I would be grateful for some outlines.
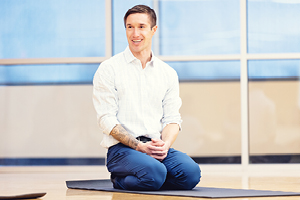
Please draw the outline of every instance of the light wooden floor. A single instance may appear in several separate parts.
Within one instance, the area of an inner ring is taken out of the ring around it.
[[[109,178],[109,174],[104,166],[94,166],[92,167],[0,167],[0,196],[14,195],[26,193],[36,193],[47,192],[46,196],[41,198],[45,200],[59,200],[64,199],[71,200],[88,200],[92,199],[115,200],[136,200],[140,199],[163,200],[194,200],[200,198],[178,197],[134,194],[116,193],[96,191],[88,191],[68,189],[65,184],[65,180],[105,179]],[[273,169],[268,167],[257,168],[254,170],[241,170],[239,166],[211,166],[201,166],[202,170],[202,179],[198,186],[205,187],[218,187],[229,188],[250,189],[273,190],[300,192],[300,168],[277,168]],[[262,199],[266,200],[271,199],[277,199],[300,200],[300,196],[296,197],[276,197],[248,198],[254,200]]]

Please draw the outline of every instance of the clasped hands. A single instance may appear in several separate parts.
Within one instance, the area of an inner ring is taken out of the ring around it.
[[[163,141],[159,139],[153,139],[152,137],[151,141],[144,143],[140,142],[137,147],[136,150],[147,154],[148,155],[160,161],[162,161],[167,155],[170,145],[168,142]]]

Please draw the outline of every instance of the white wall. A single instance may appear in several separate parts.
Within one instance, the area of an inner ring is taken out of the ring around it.
[[[96,124],[96,114],[92,102],[92,85],[83,85],[53,86],[14,86],[0,87],[0,158],[71,157],[105,157],[106,150],[100,146],[102,135]],[[174,147],[187,153],[192,156],[235,156],[241,154],[240,87],[240,82],[208,82],[204,83],[180,83],[180,93],[183,103],[181,110],[183,121],[182,128]],[[295,153],[300,153],[300,115],[298,90],[299,88],[298,81],[292,82],[258,82],[250,83],[249,95],[250,99],[250,154]]]
[[[96,123],[96,114],[93,108],[92,101],[92,85],[86,85],[80,86],[76,85],[72,86],[20,86],[0,87],[0,108],[1,112],[0,119],[0,157],[100,157],[104,157],[105,151],[100,145],[102,134],[100,133]]]

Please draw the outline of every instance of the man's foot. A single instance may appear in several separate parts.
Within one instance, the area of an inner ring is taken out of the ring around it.
[[[117,183],[117,178],[119,178],[111,174],[111,179],[110,177],[112,184],[113,182],[113,187],[116,189],[122,189]]]

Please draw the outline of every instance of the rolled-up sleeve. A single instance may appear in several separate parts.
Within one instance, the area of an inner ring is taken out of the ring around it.
[[[105,135],[109,135],[112,129],[119,123],[117,117],[118,108],[117,97],[117,92],[115,88],[114,79],[114,72],[112,67],[108,64],[104,62],[99,67],[94,76],[93,85],[93,102],[97,115],[97,121],[98,125]]]
[[[163,101],[163,119],[162,117],[163,129],[167,124],[174,123],[179,124],[180,130],[182,121],[181,116],[179,112],[180,106],[181,108],[182,103],[181,99],[179,95],[179,85],[178,76],[175,70],[171,71],[169,83],[169,87],[166,93],[165,97]]]

